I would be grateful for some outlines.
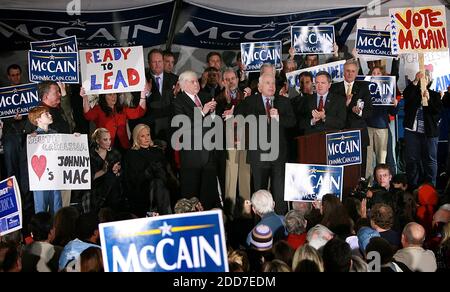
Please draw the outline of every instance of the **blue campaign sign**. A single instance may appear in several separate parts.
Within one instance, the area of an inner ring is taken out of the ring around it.
[[[333,49],[335,41],[335,37],[334,26],[331,26],[293,26],[291,29],[291,45],[295,50],[295,54],[329,54],[333,53]]]
[[[394,100],[396,97],[396,76],[357,76],[356,80],[365,81],[369,82],[369,90],[371,94],[373,106],[394,106]]]
[[[33,82],[38,82],[50,80],[58,82],[78,84],[79,82],[79,71],[78,52],[61,53],[57,52],[49,52],[29,51],[28,54],[29,80]]]
[[[39,101],[38,92],[36,83],[32,83],[28,84],[20,85],[0,88],[0,119],[10,117],[14,117],[17,113],[20,115],[26,115],[30,109],[38,105]]]
[[[0,236],[13,232],[22,228],[22,211],[20,194],[15,177],[10,177],[0,182]]]
[[[354,130],[356,131],[351,131],[334,133],[326,135],[326,141],[327,165],[336,165],[345,166],[358,164],[362,164],[362,155],[361,140],[361,134],[360,130]]]
[[[343,182],[343,166],[329,166],[319,165],[286,163],[285,176],[285,188],[284,201],[300,201],[311,202],[315,200],[321,200],[324,195],[329,194],[333,194],[342,200]]]
[[[246,71],[251,72],[258,72],[261,66],[265,63],[269,63],[275,66],[276,70],[282,70],[282,46],[281,41],[275,41],[273,42],[266,42],[244,43],[241,44],[241,59],[243,64],[245,65]]]
[[[131,271],[148,272],[228,272],[228,265],[222,211],[211,211],[162,216],[99,224],[104,266],[106,272],[127,272]]]
[[[391,38],[390,31],[383,31],[371,30],[357,29],[356,46],[356,50],[359,55],[377,56],[390,57],[396,57],[392,54],[391,43]]]
[[[31,48],[32,51],[53,52],[78,52],[78,50],[76,36],[70,36],[70,37],[52,40],[44,41],[31,42],[30,44]]]
[[[201,48],[223,50],[235,50],[240,48],[240,44],[244,42],[271,41],[280,41],[284,42],[290,40],[290,26],[297,26],[318,25],[331,22],[342,18],[358,11],[363,7],[359,7],[328,9],[304,12],[298,12],[294,11],[289,14],[262,15],[241,14],[226,12],[183,1],[179,18],[179,24],[176,29],[176,33],[174,41],[175,44]],[[337,41],[339,43],[345,43],[353,28],[359,15],[358,13],[343,22],[335,25],[335,29],[341,32]]]
[[[168,35],[174,5],[175,1],[167,1],[163,3],[130,9],[103,11],[89,11],[85,10],[79,15],[68,15],[66,11],[55,11],[7,9],[0,9],[0,20],[9,26],[38,40],[45,39],[49,40],[76,36],[79,48],[86,49],[112,47],[133,46],[141,45],[145,47],[155,46],[165,43]],[[29,39],[14,31],[0,27],[0,50],[10,51],[15,50],[29,50]]]

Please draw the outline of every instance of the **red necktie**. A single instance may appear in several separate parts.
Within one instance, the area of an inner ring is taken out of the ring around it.
[[[269,97],[267,97],[266,100],[266,113],[268,117],[269,121],[270,119],[270,111],[272,107],[271,105],[271,101]]]
[[[197,107],[202,108],[202,104],[200,100],[196,94],[194,97],[194,101]]]
[[[320,96],[319,104],[317,108],[317,111],[322,111],[324,107],[323,100],[323,96]]]

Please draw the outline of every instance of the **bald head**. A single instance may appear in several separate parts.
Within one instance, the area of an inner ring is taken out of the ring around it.
[[[404,247],[413,246],[422,246],[423,243],[425,239],[425,230],[421,225],[414,222],[412,222],[407,224],[404,228],[402,236],[402,243]]]

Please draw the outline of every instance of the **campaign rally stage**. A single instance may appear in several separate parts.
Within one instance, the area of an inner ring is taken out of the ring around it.
[[[343,183],[343,166],[331,166],[319,165],[286,163],[285,182],[285,188],[284,201],[298,201],[311,202],[317,200],[321,200],[324,195],[329,194],[333,194],[342,199]]]
[[[20,229],[22,228],[22,211],[20,191],[18,187],[16,178],[14,176],[6,179],[0,182],[0,236],[2,236]]]
[[[228,272],[228,266],[222,210],[213,210],[215,211],[199,212],[154,217],[99,224],[104,266],[106,272]]]

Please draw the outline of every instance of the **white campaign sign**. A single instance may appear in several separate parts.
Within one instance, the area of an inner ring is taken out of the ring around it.
[[[33,136],[27,135],[27,156],[30,190],[70,190],[91,189],[91,178],[89,148],[88,146],[87,135],[76,136],[72,134],[45,134]]]
[[[88,94],[102,94],[141,91],[145,88],[145,76],[143,50],[141,45],[136,47],[126,47],[116,48],[98,49],[80,50],[79,53],[81,69],[82,85]]]

